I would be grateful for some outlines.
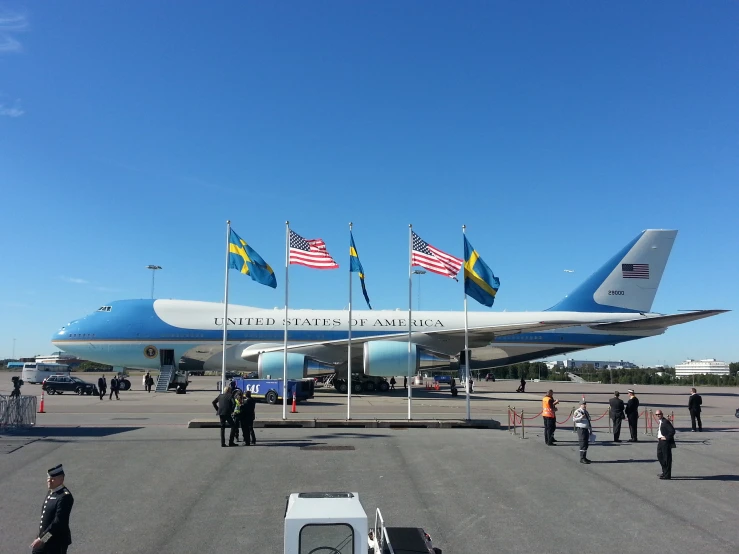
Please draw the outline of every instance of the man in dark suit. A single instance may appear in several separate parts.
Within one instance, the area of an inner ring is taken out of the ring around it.
[[[38,536],[30,546],[33,554],[66,554],[71,541],[71,534],[69,526],[69,520],[74,501],[70,491],[64,485],[64,471],[61,464],[48,470],[47,482],[48,493],[43,506],[39,528]]]
[[[98,385],[99,395],[100,401],[106,395],[107,389],[107,382],[104,375],[100,375],[102,376],[98,379]]]
[[[663,416],[663,411],[658,408],[655,414],[659,422],[658,431],[658,440],[657,457],[662,469],[662,473],[658,475],[660,479],[667,480],[671,480],[672,458],[671,450],[677,446],[674,439],[675,433],[674,427],[668,419]]]
[[[247,390],[244,394],[244,399],[241,411],[241,426],[244,439],[245,445],[256,444],[256,439],[253,425],[255,418],[255,401],[251,396],[251,391]]]
[[[635,394],[633,389],[628,389],[629,399],[626,404],[625,410],[631,437],[628,442],[638,442],[638,435],[637,428],[639,416],[639,401]]]
[[[236,430],[232,416],[235,408],[235,404],[230,387],[225,387],[222,392],[212,403],[220,419],[220,434],[222,447],[231,446],[237,446],[234,440],[236,435]],[[225,429],[227,425],[231,429],[228,446],[225,441]]]
[[[113,394],[115,394],[117,400],[119,400],[119,381],[118,379],[115,375],[111,380],[110,384],[111,390],[109,396],[109,400],[112,400]]]
[[[625,407],[624,403],[619,397],[619,392],[615,390],[614,397],[609,400],[610,410],[610,416],[613,421],[613,426],[614,442],[620,442],[621,421],[626,418],[624,414]]]
[[[696,421],[698,426],[698,431],[702,432],[701,411],[702,399],[700,395],[698,395],[695,388],[691,388],[691,393],[688,406],[691,419],[692,431],[696,433]]]

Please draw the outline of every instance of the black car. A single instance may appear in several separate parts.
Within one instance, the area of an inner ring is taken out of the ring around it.
[[[43,381],[41,388],[50,394],[62,394],[65,392],[73,392],[79,395],[84,394],[90,395],[98,393],[97,387],[93,384],[84,381],[77,377],[61,375],[52,375]]]

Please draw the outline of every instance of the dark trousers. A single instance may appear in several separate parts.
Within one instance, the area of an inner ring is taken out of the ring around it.
[[[614,441],[619,441],[620,437],[622,418],[619,416],[613,419],[613,429]]]
[[[147,392],[150,393],[152,389],[152,383],[147,383],[146,388]]]
[[[255,444],[256,440],[255,433],[253,427],[253,419],[241,418],[241,428],[245,444]]]
[[[587,452],[589,444],[590,431],[586,428],[582,428],[578,427],[577,430],[579,446],[580,455],[580,459],[586,459]]]
[[[696,423],[697,421],[698,429],[702,431],[702,425],[701,418],[700,414],[701,412],[694,410],[690,410],[690,413],[692,429],[694,432],[696,429]]]
[[[220,415],[220,432],[221,444],[225,446],[225,430],[227,426],[230,428],[229,444],[234,444],[234,439],[236,435],[236,430],[233,419],[231,415]]]
[[[104,387],[99,390],[99,395],[101,401],[104,396],[105,396],[107,392],[107,388]]]
[[[32,554],[66,554],[68,551],[68,545],[62,545],[54,543],[51,544],[47,543],[40,547],[32,549]]]
[[[112,399],[114,393],[117,399],[119,399],[118,391],[117,387],[116,389],[111,389],[109,397],[109,399]]]
[[[671,478],[672,454],[670,446],[667,440],[658,440],[657,457],[662,469],[662,475],[667,478]]]
[[[634,442],[638,441],[638,421],[639,417],[638,414],[631,415],[631,413],[628,417],[628,424],[631,437]]]
[[[545,443],[549,444],[549,445],[553,444],[552,439],[554,438],[554,434],[556,427],[556,419],[554,418],[544,417],[544,435]]]

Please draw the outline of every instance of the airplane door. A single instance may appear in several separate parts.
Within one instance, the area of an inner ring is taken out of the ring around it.
[[[160,349],[160,366],[176,366],[174,359],[175,357],[173,349]]]

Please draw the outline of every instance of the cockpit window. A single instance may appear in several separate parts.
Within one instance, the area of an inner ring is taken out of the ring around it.
[[[110,312],[111,310],[111,306],[102,306],[96,311],[101,312]]]

